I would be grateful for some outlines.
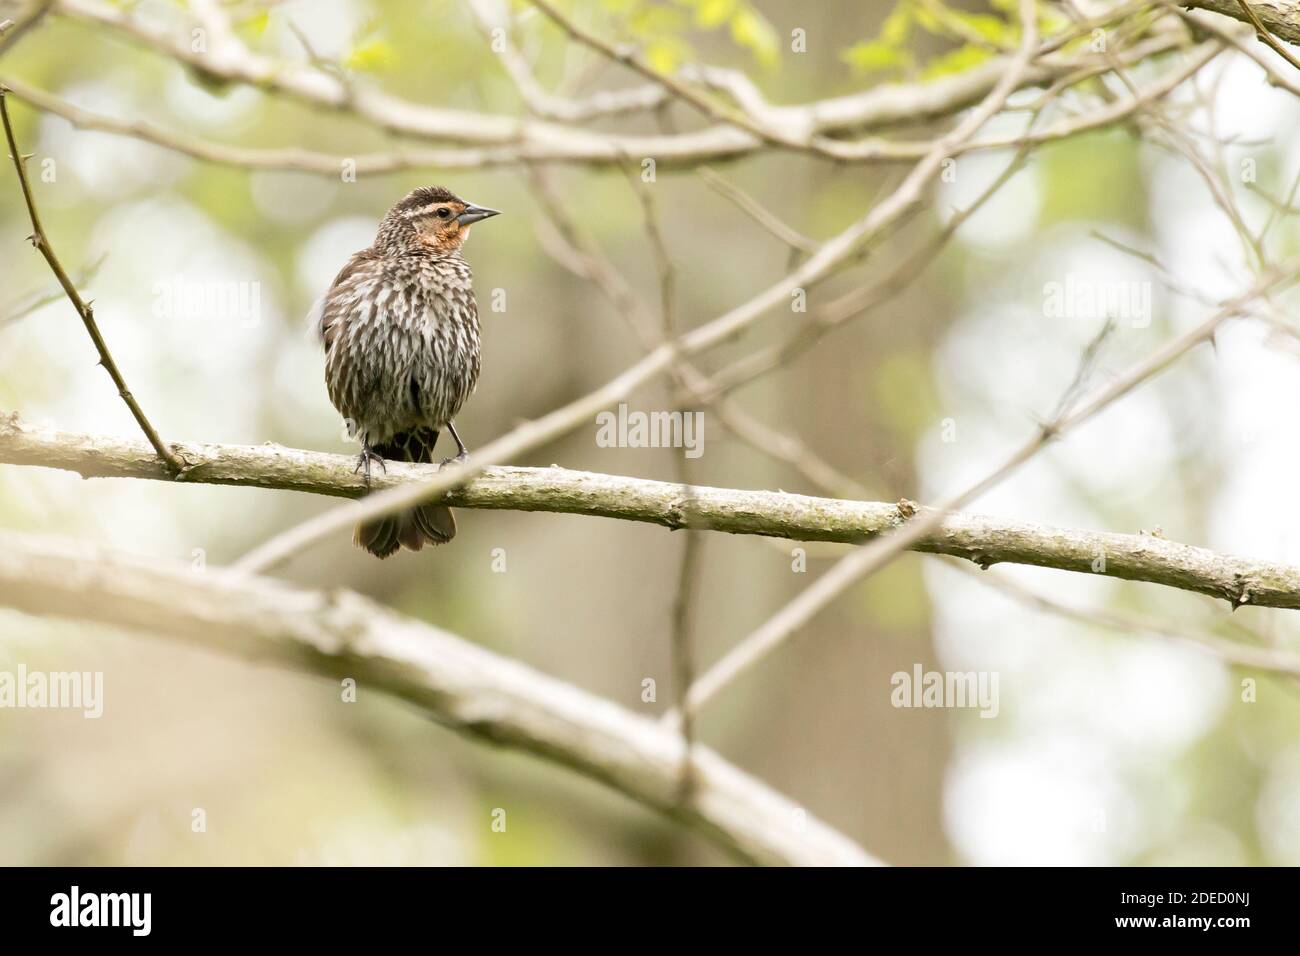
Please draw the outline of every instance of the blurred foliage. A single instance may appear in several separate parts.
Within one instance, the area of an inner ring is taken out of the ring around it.
[[[383,34],[381,21],[373,17],[358,33],[343,60],[343,65],[351,69],[367,72],[382,72],[392,68],[396,61],[396,54],[392,45]]]
[[[647,61],[658,71],[670,73],[696,56],[694,46],[687,36],[694,29],[706,33],[724,32],[740,48],[750,53],[755,61],[766,68],[779,65],[780,47],[777,32],[768,19],[748,0],[671,0],[670,4],[657,0],[600,0],[601,6],[613,14],[626,34],[642,44]]]
[[[982,62],[996,53],[1016,49],[1020,35],[1017,0],[991,0],[988,11],[972,11],[946,4],[941,0],[897,0],[875,37],[858,42],[843,52],[842,58],[861,74],[910,75],[928,79],[958,73]],[[920,59],[916,50],[918,33],[956,46],[943,52]],[[1066,21],[1062,14],[1040,5],[1040,28],[1043,32],[1060,28]]]
[[[1125,132],[1103,132],[1063,145],[1054,145],[1039,151],[1038,157],[1043,173],[1060,186],[1047,192],[1039,214],[1039,222],[1044,227],[1062,222],[1107,220],[1138,227],[1145,225],[1147,209],[1140,196],[1140,149],[1138,141]]]
[[[752,57],[754,62],[768,69],[780,65],[780,42],[773,24],[748,0],[598,0],[599,6],[612,20],[609,34],[629,38],[640,45],[647,62],[659,72],[672,73],[684,63],[698,57],[692,35],[721,34]],[[365,72],[391,72],[398,60],[398,48],[381,28],[381,17],[372,18],[357,31],[341,62],[347,68]],[[263,11],[251,15],[245,22],[256,35],[264,27],[268,14]],[[523,0],[513,0],[515,11],[541,17]],[[559,5],[571,13],[581,5],[566,2]]]

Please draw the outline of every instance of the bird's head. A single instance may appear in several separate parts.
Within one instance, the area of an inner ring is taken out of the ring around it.
[[[444,187],[418,187],[392,207],[380,228],[380,242],[420,246],[439,253],[449,253],[457,251],[467,238],[472,224],[499,214],[498,210],[480,206],[461,199]]]

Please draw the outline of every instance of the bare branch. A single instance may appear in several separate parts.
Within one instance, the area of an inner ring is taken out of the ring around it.
[[[250,147],[218,143],[142,120],[124,120],[82,109],[53,94],[13,78],[4,80],[17,96],[36,108],[63,117],[75,126],[137,139],[199,160],[248,169],[279,169],[337,177],[346,162],[359,175],[378,175],[420,168],[473,169],[541,162],[565,162],[597,165],[624,164],[629,157],[653,157],[659,166],[668,169],[737,158],[756,152],[762,144],[756,140],[737,140],[734,129],[722,127],[672,134],[622,135],[559,127],[543,136],[518,138],[471,147],[421,147],[405,145],[390,151],[343,156],[296,147]],[[836,158],[861,163],[900,163],[920,159],[934,144],[921,140],[893,140],[874,138],[841,144]],[[1125,121],[1141,103],[1119,101],[1087,114],[1064,120],[1033,135],[1034,144],[1067,138]],[[1153,82],[1142,96],[1143,101],[1161,97],[1201,67],[1203,62],[1190,62],[1177,72]],[[1164,38],[1138,48],[1120,54],[1120,60],[1129,64],[1170,49]],[[964,144],[957,153],[1019,146],[1024,139],[1012,136]],[[1209,59],[1210,49],[1204,44],[1199,55]],[[525,133],[532,121],[522,121]]]
[[[32,0],[15,18],[6,19],[0,23],[0,53],[4,52],[16,43],[33,28],[38,26],[49,10],[52,0]]]
[[[664,342],[648,309],[607,256],[580,229],[546,175],[534,168],[532,178],[536,196],[548,215],[541,221],[543,245],[555,260],[581,278],[591,281],[622,317],[645,350],[651,351]],[[762,454],[791,466],[820,491],[837,496],[861,497],[866,494],[860,485],[833,467],[798,438],[764,424],[722,394],[722,389],[690,362],[679,356],[671,368],[679,389],[707,406],[724,428]],[[661,280],[661,296],[666,297]]]
[[[303,590],[210,567],[199,575],[189,567],[99,551],[91,544],[0,532],[0,603],[30,613],[88,620],[180,640],[223,654],[237,654],[336,679],[351,678],[403,700],[446,727],[479,740],[528,752],[591,777],[686,825],[741,859],[761,864],[866,865],[878,863],[854,843],[708,749],[697,745],[690,754],[695,791],[689,806],[676,801],[677,774],[682,758],[681,739],[623,708],[417,620],[399,615],[352,592]]]
[[[1300,43],[1300,10],[1295,3],[1288,0],[1252,0],[1251,6],[1255,15],[1253,19],[1237,0],[1179,0],[1182,7],[1202,9],[1245,22],[1258,18],[1269,32],[1291,43]]]
[[[545,89],[537,80],[532,69],[512,39],[508,17],[509,5],[501,5],[507,16],[501,19],[494,15],[493,5],[483,0],[467,0],[467,5],[480,28],[493,44],[493,48],[529,112],[538,117],[565,123],[580,123],[598,118],[654,110],[668,102],[671,93],[659,83],[652,83],[633,88],[596,92],[582,99],[559,96]]]
[[[0,328],[17,322],[36,311],[65,297],[62,287],[56,282],[49,291],[31,294],[0,309]],[[83,268],[74,279],[74,285],[83,286],[92,280],[107,257],[107,253],[103,253],[93,262]]]
[[[1238,0],[1238,4],[1249,21],[1256,29],[1258,39],[1270,47],[1295,68],[1300,69],[1300,60],[1274,37],[1251,6],[1244,0]]]
[[[668,90],[675,98],[689,105],[706,117],[729,124],[750,133],[761,141],[798,150],[805,150],[833,158],[840,158],[841,143],[816,135],[809,124],[801,124],[790,134],[785,126],[765,123],[748,113],[719,103],[673,76],[659,72],[649,65],[632,45],[617,45],[584,28],[547,0],[528,0],[532,4],[574,40],[587,46],[614,62],[620,63]]]
[[[957,564],[953,566],[990,587],[1010,596],[1024,605],[1081,623],[1100,626],[1141,636],[1154,635],[1197,647],[1234,666],[1273,673],[1293,679],[1300,679],[1300,655],[1276,648],[1247,645],[1198,629],[1148,616],[1099,608],[1083,608],[1062,601],[1016,583],[1006,576],[995,573],[982,573],[966,565]]]
[[[243,83],[328,110],[344,110],[376,128],[420,139],[468,144],[467,148],[432,150],[401,149],[393,153],[356,157],[358,171],[385,172],[415,167],[468,168],[526,162],[624,163],[627,157],[652,157],[664,168],[735,158],[764,150],[769,140],[728,122],[675,134],[629,135],[592,131],[564,123],[428,106],[363,87],[353,88],[333,73],[307,65],[276,61],[252,52],[233,34],[220,31],[205,53],[193,50],[187,40],[157,20],[95,0],[52,0],[54,11],[118,32],[129,40],[180,61],[218,82]],[[779,134],[782,146],[804,148],[805,140],[815,137],[820,150],[842,160],[898,162],[918,158],[931,144],[905,143],[898,145],[878,139],[855,142],[828,138],[834,134],[869,131],[949,117],[979,102],[1006,76],[1012,60],[998,56],[961,73],[926,83],[877,85],[857,93],[800,104],[767,107],[760,120],[762,131],[797,130],[797,135]],[[262,150],[211,143],[145,123],[136,124],[78,112],[81,123],[151,141],[201,158],[255,168],[284,168],[337,176],[342,158],[298,149]],[[1054,52],[1076,32],[1072,31],[1044,44],[1040,58],[1018,76],[1016,88],[1049,83],[1098,64],[1097,57],[1078,57]],[[1185,41],[1183,29],[1160,29],[1117,54],[1127,66],[1179,48]],[[23,93],[44,95],[43,107],[53,109],[58,99],[25,86]],[[706,67],[701,75],[717,80],[719,71]],[[62,103],[65,117],[74,109]]]
[[[1111,381],[1090,400],[1063,408],[1053,420],[1040,427],[1029,440],[1009,454],[1000,465],[978,481],[932,508],[918,514],[914,505],[906,509],[909,521],[896,531],[872,541],[843,558],[731,650],[699,679],[688,698],[687,710],[697,710],[738,677],[775,650],[850,587],[881,569],[906,550],[912,550],[942,527],[950,512],[975,500],[1008,477],[1060,435],[1086,421],[1168,367],[1193,348],[1212,337],[1222,323],[1243,313],[1249,305],[1284,283],[1293,282],[1300,259],[1293,258],[1284,265],[1269,271],[1247,292],[1229,301],[1206,321],[1161,348]],[[1105,567],[1111,556],[1104,548],[1093,553],[1090,570]],[[1252,603],[1251,588],[1245,585],[1236,604]],[[674,711],[664,717],[667,724],[681,718]],[[987,569],[991,562],[976,561]]]
[[[818,241],[805,236],[788,225],[742,189],[707,167],[701,166],[696,170],[701,179],[715,191],[730,201],[769,233],[799,252],[808,253],[816,252],[820,245]]]
[[[7,97],[8,90],[0,85],[0,113],[9,150],[17,175],[33,231],[30,240],[41,253],[79,315],[99,355],[101,364],[109,374],[121,397],[158,455],[173,475],[180,475],[185,465],[160,438],[129,389],[109,350],[96,322],[91,305],[83,300],[55,253],[43,228],[36,208],[25,166],[26,157],[21,154],[17,145],[8,110]]]
[[[858,502],[767,491],[693,487],[691,513],[685,513],[678,483],[550,468],[490,468],[445,498],[454,507],[574,514],[650,523],[673,529],[694,526],[720,532],[804,541],[860,543],[925,518],[931,510],[881,502]],[[986,567],[1001,563],[1023,564],[1156,584],[1209,595],[1233,604],[1300,609],[1300,568],[1226,555],[1157,537],[1060,528],[951,511],[909,546],[915,551],[960,557]],[[355,457],[265,445],[252,446],[177,443],[177,450],[191,463],[186,484],[208,484],[296,491],[345,498],[359,498],[365,491],[363,478],[354,473]],[[170,479],[145,442],[125,438],[58,431],[0,415],[0,463],[62,469],[90,478]],[[388,472],[371,476],[376,491],[420,484],[436,467],[389,462]],[[1093,571],[1100,555],[1105,555],[1105,572]]]
[[[1269,83],[1287,90],[1294,95],[1300,96],[1300,85],[1291,70],[1283,70],[1277,59],[1259,48],[1260,44],[1249,42],[1248,33],[1239,29],[1239,24],[1226,22],[1223,18],[1210,15],[1202,15],[1202,11],[1189,11],[1178,5],[1175,0],[1157,0],[1160,4],[1180,17],[1197,31],[1210,34],[1256,62],[1266,72]]]

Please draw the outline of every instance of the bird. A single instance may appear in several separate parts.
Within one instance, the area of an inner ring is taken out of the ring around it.
[[[437,438],[445,429],[455,441],[458,455],[440,461],[440,468],[469,456],[453,421],[475,389],[480,371],[481,350],[480,327],[470,268],[461,251],[473,224],[500,214],[498,210],[470,203],[441,186],[422,186],[395,203],[381,221],[373,244],[351,256],[313,310],[313,325],[325,352],[325,382],[330,400],[362,447],[353,473],[362,471],[369,491],[372,464],[386,471],[385,461],[432,463]],[[361,524],[355,530],[353,543],[379,558],[386,558],[403,548],[418,552],[425,544],[447,544],[456,534],[456,521],[448,506],[432,503]]]

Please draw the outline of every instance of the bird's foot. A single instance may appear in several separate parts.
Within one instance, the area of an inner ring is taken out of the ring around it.
[[[455,465],[469,460],[469,456],[468,452],[462,451],[455,457],[442,459],[439,465],[440,470],[450,465]]]
[[[371,484],[371,466],[373,461],[379,465],[382,471],[386,474],[386,464],[384,458],[365,446],[358,456],[357,464],[353,473],[364,470],[364,480],[368,491]]]

